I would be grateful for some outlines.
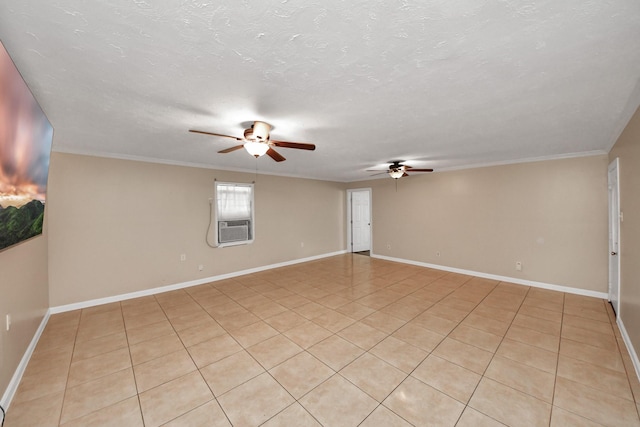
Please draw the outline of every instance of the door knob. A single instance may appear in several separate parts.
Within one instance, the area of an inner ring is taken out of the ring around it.
[[[613,252],[612,250],[611,255],[613,256],[617,255],[617,252]]]

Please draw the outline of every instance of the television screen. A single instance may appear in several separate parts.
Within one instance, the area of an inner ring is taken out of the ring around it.
[[[0,41],[0,250],[1,250],[42,233],[50,155],[53,135],[53,128],[16,68],[3,44]]]

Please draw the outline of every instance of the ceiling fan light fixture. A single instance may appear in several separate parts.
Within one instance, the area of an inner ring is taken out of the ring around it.
[[[248,153],[257,158],[265,154],[269,150],[269,146],[266,142],[252,141],[247,141],[244,145],[244,147]]]
[[[397,169],[392,169],[388,172],[390,177],[394,179],[398,179],[402,177],[403,176],[405,172],[402,167]]]

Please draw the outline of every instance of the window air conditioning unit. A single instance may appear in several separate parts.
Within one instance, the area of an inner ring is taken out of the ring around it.
[[[250,220],[238,220],[236,221],[222,221],[218,222],[218,239],[219,243],[223,243],[247,241],[250,240]]]

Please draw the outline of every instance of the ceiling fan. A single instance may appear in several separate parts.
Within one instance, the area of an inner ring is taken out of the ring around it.
[[[377,174],[371,175],[373,176],[385,173],[389,174],[390,177],[394,179],[398,179],[402,177],[409,176],[408,172],[433,172],[433,169],[424,169],[414,168],[410,166],[402,164],[403,160],[396,160],[394,161],[389,161],[390,164],[387,170],[384,171]],[[380,171],[378,170],[366,170],[369,171]]]
[[[266,154],[278,163],[287,159],[272,148],[274,147],[300,149],[312,151],[316,149],[314,144],[271,140],[270,135],[271,125],[262,121],[254,121],[250,128],[245,130],[243,137],[239,137],[191,129],[190,128],[189,132],[222,137],[234,139],[243,143],[217,152],[225,154],[244,148],[252,155],[257,158]]]

